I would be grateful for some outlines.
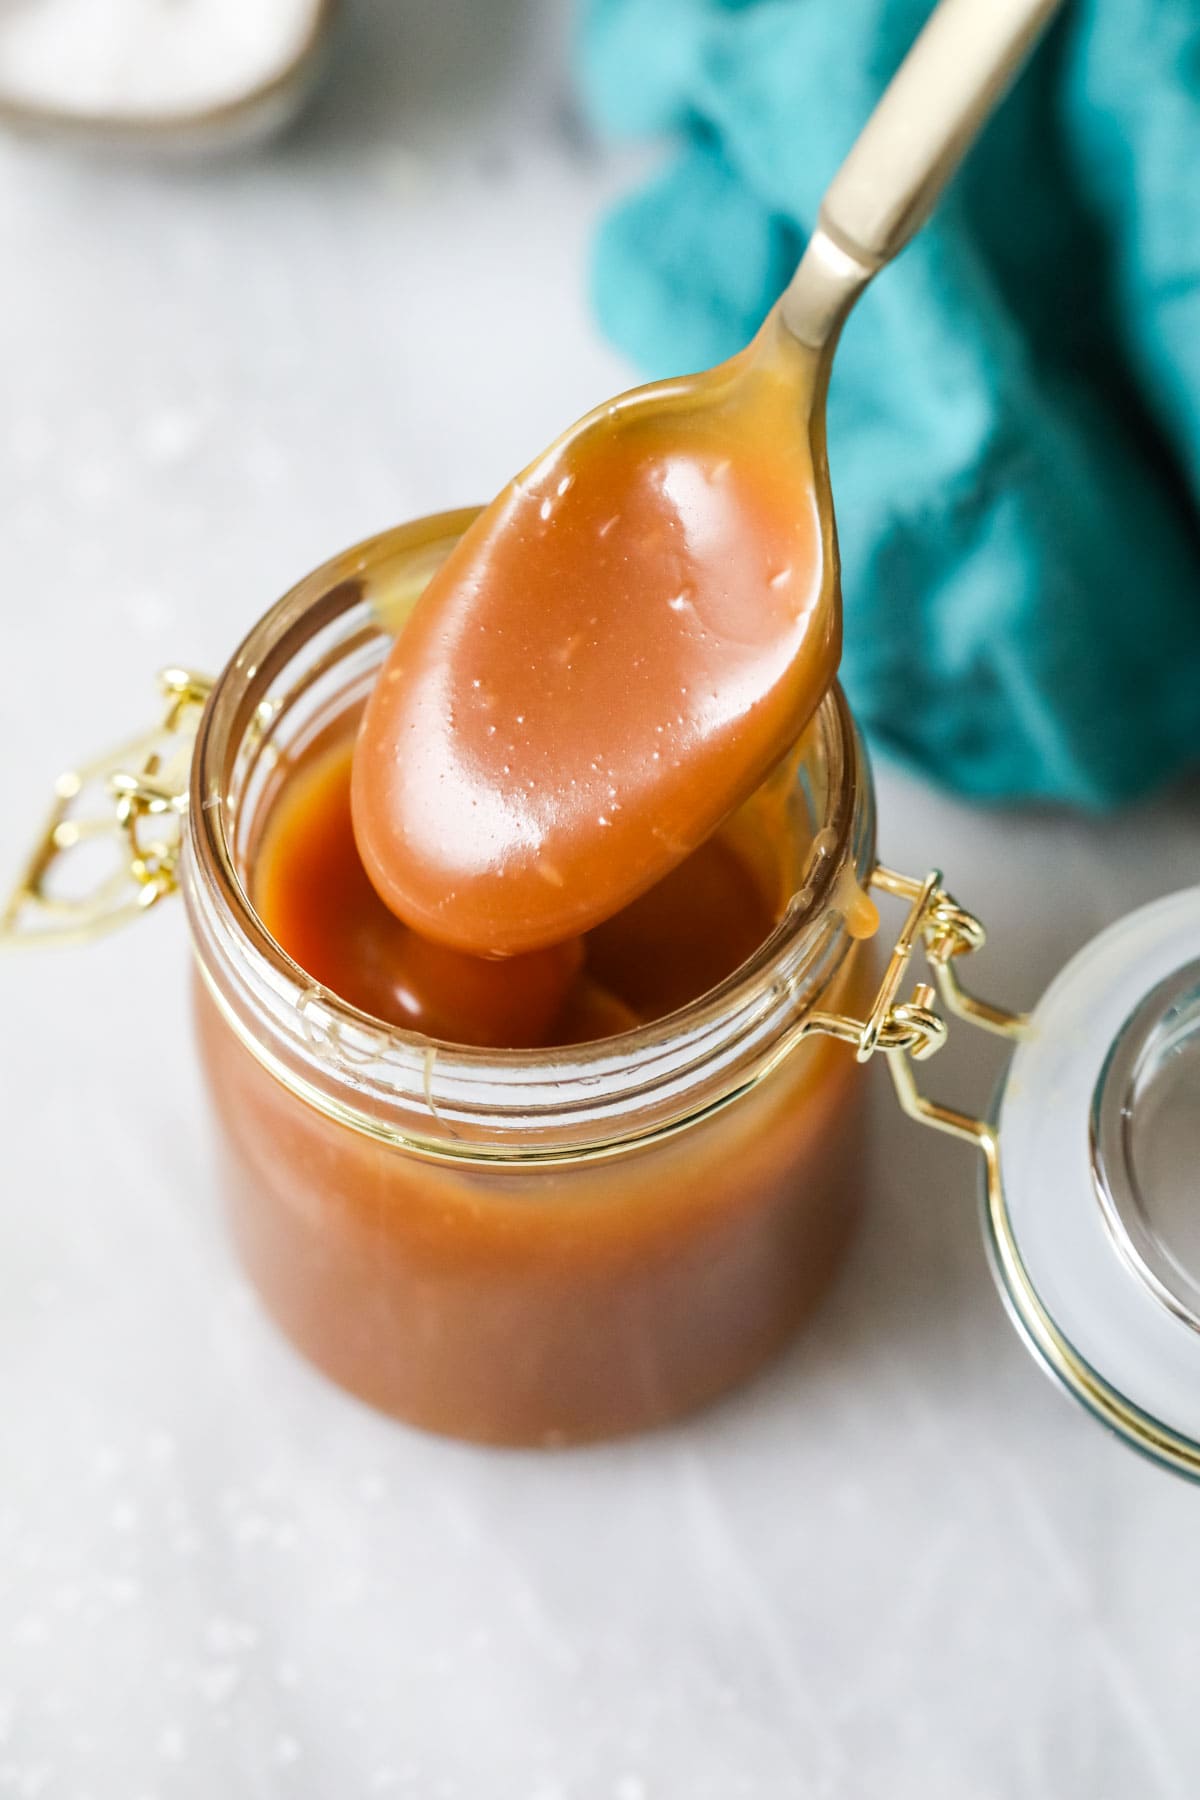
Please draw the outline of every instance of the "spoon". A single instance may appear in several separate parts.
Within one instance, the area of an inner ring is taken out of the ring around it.
[[[941,0],[829,187],[797,273],[749,347],[715,370],[638,389],[590,412],[529,466],[479,515],[426,589],[388,656],[366,709],[354,759],[352,797],[356,844],[370,879],[391,911],[428,938],[478,955],[511,955],[563,941],[610,917],[680,863],[752,792],[808,722],[834,679],[840,651],[839,562],[825,448],[824,405],[832,353],[848,311],[872,277],[915,234],[1059,0]]]

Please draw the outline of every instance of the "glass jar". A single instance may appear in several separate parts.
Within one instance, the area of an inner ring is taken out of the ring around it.
[[[801,748],[771,780],[788,782],[787,842],[774,848],[797,889],[770,939],[721,987],[665,1019],[599,1043],[542,1051],[479,1051],[444,1045],[378,1023],[311,981],[267,933],[248,898],[256,843],[270,797],[307,745],[367,692],[405,610],[465,522],[454,514],[400,528],[338,558],[304,581],[256,625],[213,688],[195,744],[182,881],[195,953],[197,1037],[218,1130],[234,1237],[251,1278],[283,1330],[325,1373],[373,1404],[431,1430],[502,1443],[569,1442],[651,1427],[704,1402],[749,1374],[790,1338],[827,1287],[849,1238],[861,1196],[862,1093],[849,1049],[824,1035],[796,1045],[809,1016],[847,1003],[863,978],[846,917],[873,867],[873,816],[868,767],[841,694],[831,693]]]

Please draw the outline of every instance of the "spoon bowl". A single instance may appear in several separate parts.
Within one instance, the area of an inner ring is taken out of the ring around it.
[[[521,475],[474,523],[425,591],[385,667],[367,709],[355,759],[354,813],[357,842],[371,879],[391,909],[425,935],[456,947],[507,956],[584,932],[643,892],[697,847],[752,790],[807,721],[834,676],[840,649],[837,562],[815,384],[822,364],[772,317],[749,349],[712,372],[639,389],[587,415]]]

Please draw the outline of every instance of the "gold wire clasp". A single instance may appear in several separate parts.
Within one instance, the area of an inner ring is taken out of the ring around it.
[[[192,672],[171,667],[158,680],[166,704],[161,720],[152,730],[89,763],[60,776],[54,787],[55,798],[42,830],[0,917],[0,945],[45,943],[68,944],[88,941],[140,914],[175,890],[194,738],[212,682]]]
[[[1017,1039],[1027,1030],[1028,1017],[984,1002],[963,989],[956,967],[958,959],[982,947],[986,935],[979,919],[959,906],[943,887],[940,871],[931,871],[922,881],[877,865],[870,878],[870,887],[908,903],[908,910],[870,1012],[864,1021],[840,1014],[818,1014],[809,1022],[812,1028],[853,1044],[859,1061],[867,1061],[878,1052],[883,1052],[902,1108],[919,1122],[977,1143],[990,1158],[993,1150],[991,1129],[986,1122],[930,1100],[919,1091],[911,1065],[933,1056],[947,1040],[948,1024],[935,1004],[939,997],[945,1011],[1004,1038]],[[937,984],[918,982],[907,999],[899,998],[912,957],[920,947]]]

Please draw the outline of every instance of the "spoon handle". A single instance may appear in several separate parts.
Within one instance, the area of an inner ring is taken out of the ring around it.
[[[785,324],[802,343],[820,349],[834,337],[851,305],[879,268],[899,253],[929,216],[945,186],[1059,5],[1061,0],[940,0],[828,187],[819,210],[817,226],[779,308]]]

